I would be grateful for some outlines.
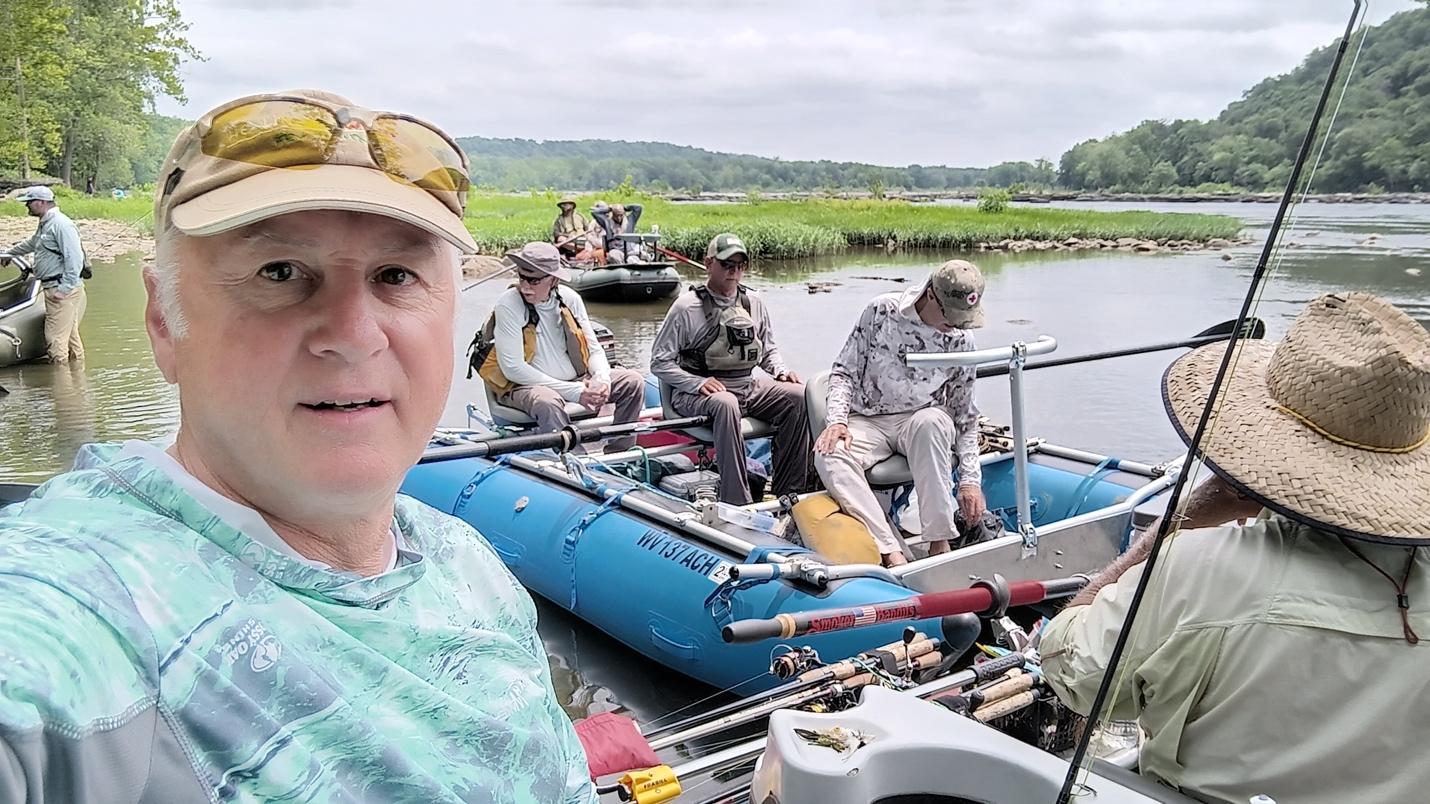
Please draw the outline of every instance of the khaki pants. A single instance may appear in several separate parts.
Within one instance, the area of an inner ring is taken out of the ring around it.
[[[565,407],[567,401],[553,389],[543,386],[521,386],[510,391],[500,399],[503,404],[523,410],[537,420],[537,433],[555,432],[571,423]],[[644,379],[642,375],[630,369],[612,368],[609,403],[614,404],[614,423],[629,423],[637,420],[644,404]],[[635,442],[635,435],[613,439],[606,445],[606,451],[613,452],[629,449]]]
[[[751,502],[745,465],[746,452],[741,433],[741,417],[748,416],[767,422],[775,428],[772,445],[773,459],[772,491],[777,495],[807,490],[810,477],[811,440],[802,383],[778,382],[762,377],[723,392],[707,396],[676,391],[671,398],[671,406],[683,416],[711,416],[719,480],[719,500],[730,504],[743,505]]]
[[[913,476],[924,541],[946,540],[957,537],[952,475],[956,427],[944,409],[925,408],[915,412],[872,416],[851,415],[847,425],[852,437],[851,445],[841,445],[830,455],[815,455],[815,465],[825,486],[844,512],[865,523],[883,554],[902,552],[899,540],[865,477],[868,469],[896,452],[906,456]]]
[[[84,286],[80,285],[64,297],[58,297],[56,291],[44,290],[45,312],[44,332],[47,344],[48,357],[52,363],[65,363],[72,359],[78,361],[84,360],[84,349],[80,334],[80,324],[87,306],[87,298]]]

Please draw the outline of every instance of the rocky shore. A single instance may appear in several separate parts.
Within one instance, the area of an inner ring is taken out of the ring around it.
[[[1191,251],[1204,249],[1219,250],[1253,243],[1251,238],[1242,237],[1234,239],[1212,238],[1206,241],[1164,239],[1146,239],[1125,237],[1116,239],[1090,239],[1070,238],[1060,241],[1032,240],[1014,240],[1010,239],[976,244],[974,251],[998,251],[1014,253],[1034,251],[1113,250],[1146,253]]]

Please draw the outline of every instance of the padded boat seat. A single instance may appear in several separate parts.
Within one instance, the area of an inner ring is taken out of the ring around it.
[[[827,405],[827,396],[829,388],[829,371],[824,371],[809,379],[805,387],[805,399],[811,431],[815,438],[826,428],[828,416]],[[901,454],[896,453],[866,470],[866,478],[873,489],[887,489],[911,483],[913,479],[912,473],[906,458]]]
[[[485,390],[488,411],[496,425],[518,425],[523,426],[536,424],[536,419],[520,409],[504,405],[498,402],[490,387],[484,380],[481,384]],[[594,417],[596,413],[574,402],[566,402],[565,407],[567,415],[573,422]]]
[[[763,420],[742,416],[741,423],[742,438],[747,439],[768,437],[774,434],[774,427]],[[673,389],[662,379],[659,386],[663,418],[668,419],[684,418],[672,406],[670,401]],[[713,444],[715,440],[713,430],[708,427],[691,427],[682,429],[689,436],[705,444]]]

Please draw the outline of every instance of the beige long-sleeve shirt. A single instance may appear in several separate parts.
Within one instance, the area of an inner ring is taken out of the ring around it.
[[[1392,584],[1352,554],[1336,537],[1266,512],[1249,525],[1184,531],[1172,538],[1159,559],[1124,656],[1111,705],[1113,718],[1137,718],[1149,736],[1141,755],[1142,772],[1208,801],[1243,804],[1256,794],[1268,795],[1280,804],[1430,802],[1430,764],[1424,760],[1425,740],[1430,733],[1430,555],[1417,550],[1408,585],[1410,626],[1428,641],[1407,644]],[[1092,604],[1064,610],[1047,626],[1042,645],[1044,678],[1075,711],[1088,711],[1145,563],[1138,565],[1101,590]],[[1410,552],[1404,547],[1355,542],[1361,553],[1399,580]]]

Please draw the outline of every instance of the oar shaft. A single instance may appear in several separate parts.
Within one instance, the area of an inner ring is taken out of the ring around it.
[[[429,450],[419,460],[419,464],[474,457],[487,457],[543,449],[569,450],[576,445],[613,437],[709,425],[709,416],[695,416],[654,422],[633,422],[583,430],[573,427],[564,428],[556,432],[513,436],[479,443],[439,447]]]
[[[985,613],[1001,603],[990,584],[968,588],[914,596],[906,599],[855,607],[843,607],[780,615],[770,619],[752,619],[733,622],[722,629],[722,638],[727,642],[750,642],[776,638],[786,639],[807,634],[844,630],[889,622],[924,619],[966,613]],[[1073,594],[1086,583],[1086,578],[1080,577],[1046,581],[1024,581],[1007,584],[1007,606],[1021,606]]]
[[[1230,334],[1198,337],[1178,341],[1153,344],[1029,362],[1022,367],[1024,371],[1096,361],[1106,359],[1185,348],[1194,348],[1211,343],[1228,340]],[[976,376],[980,378],[1007,375],[1010,367],[1004,364],[980,366],[976,371]]]

